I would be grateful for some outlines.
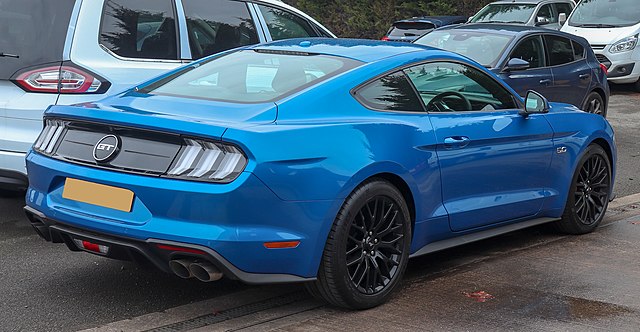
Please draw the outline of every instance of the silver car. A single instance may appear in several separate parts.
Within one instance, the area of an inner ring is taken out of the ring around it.
[[[489,4],[483,8],[468,21],[471,23],[501,23],[518,24],[530,26],[536,26],[556,30],[560,29],[577,4],[572,0],[501,0]]]
[[[107,94],[117,93],[133,85],[193,60],[236,47],[275,40],[298,37],[335,37],[332,33],[309,16],[294,8],[276,0],[236,1],[224,0],[0,0],[0,188],[17,189],[25,187],[27,181],[24,157],[42,128],[42,113],[49,105],[81,103],[100,99]]]

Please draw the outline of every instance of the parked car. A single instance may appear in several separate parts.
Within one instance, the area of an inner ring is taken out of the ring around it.
[[[572,11],[576,3],[572,0],[501,0],[489,4],[483,8],[470,19],[470,23],[503,23],[518,24],[530,26],[537,26],[549,29],[559,30],[563,24],[562,19],[567,17]]]
[[[46,240],[67,245],[72,251],[85,251],[114,259],[147,259],[164,271],[209,282],[225,276],[251,283],[306,282],[311,293],[336,305],[360,310],[384,303],[399,283],[409,258],[538,224],[553,223],[562,232],[581,234],[593,231],[604,218],[615,177],[616,149],[612,128],[604,118],[563,104],[551,104],[534,91],[524,101],[493,73],[462,56],[417,45],[373,41],[318,39],[296,39],[249,47],[206,58],[102,101],[73,106],[53,106],[45,113],[46,126],[26,158],[30,183],[26,211],[36,231]]]
[[[521,96],[525,96],[528,90],[536,90],[554,102],[563,102],[577,106],[586,112],[599,114],[606,118],[610,90],[607,82],[606,69],[600,63],[584,38],[557,31],[532,27],[489,24],[468,24],[463,26],[442,28],[420,38],[414,43],[440,48],[467,56],[488,68],[508,84]]]
[[[325,28],[308,16],[292,7],[275,0],[255,1],[207,0],[5,0],[0,2],[0,117],[0,187],[11,188],[26,187],[25,155],[41,130],[43,112],[51,103],[61,105],[92,101],[117,92],[193,60],[218,52],[240,46],[294,37],[334,36]]]
[[[394,22],[382,40],[386,41],[411,42],[423,35],[432,31],[437,28],[449,25],[465,23],[467,21],[467,17],[463,16],[427,16],[423,17],[416,17],[409,19],[402,20]]]
[[[640,50],[637,46],[640,32],[640,6],[637,0],[592,0],[590,1],[581,1],[562,29],[563,31],[586,38],[589,42],[599,60],[608,68],[608,77],[610,82],[618,84],[633,83],[636,91],[640,92]]]

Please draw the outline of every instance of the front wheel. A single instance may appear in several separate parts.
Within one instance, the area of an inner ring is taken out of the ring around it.
[[[584,112],[596,114],[600,115],[606,118],[606,106],[602,97],[599,93],[595,92],[591,92],[586,99],[582,109]]]
[[[374,179],[363,183],[347,198],[335,220],[326,244],[316,281],[305,285],[312,295],[337,306],[353,309],[365,309],[377,306],[385,302],[399,283],[407,266],[411,237],[411,228],[408,208],[400,192],[387,181]]]
[[[588,147],[579,162],[573,178],[564,213],[561,221],[555,223],[556,228],[563,233],[574,234],[583,234],[591,232],[600,224],[604,217],[609,201],[611,189],[611,182],[612,172],[609,158],[605,151],[599,145],[593,144]]]

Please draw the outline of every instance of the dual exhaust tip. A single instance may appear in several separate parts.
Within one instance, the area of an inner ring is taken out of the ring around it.
[[[169,261],[169,265],[173,273],[182,278],[187,279],[194,277],[203,282],[211,282],[219,280],[223,277],[223,273],[212,264],[206,261],[202,261],[193,259],[184,258]]]

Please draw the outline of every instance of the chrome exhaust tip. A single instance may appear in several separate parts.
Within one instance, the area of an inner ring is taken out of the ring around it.
[[[177,260],[173,260],[169,261],[169,266],[170,268],[173,273],[181,278],[186,279],[193,277],[193,275],[190,270],[189,266],[193,264],[193,260],[187,259],[175,259]]]
[[[219,280],[223,277],[223,273],[217,268],[212,264],[208,262],[194,262],[189,265],[190,274],[199,280],[203,282],[210,282]]]

